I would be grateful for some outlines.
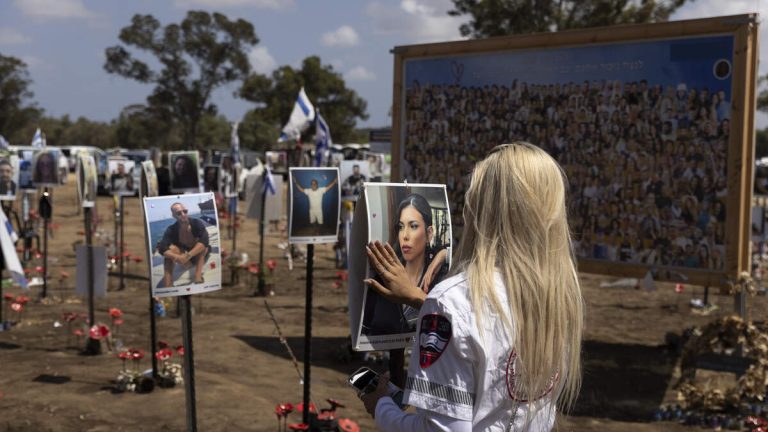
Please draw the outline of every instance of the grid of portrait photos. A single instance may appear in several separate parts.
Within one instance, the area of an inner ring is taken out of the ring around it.
[[[61,155],[60,149],[51,147],[47,147],[34,152],[32,158],[32,184],[36,187],[56,187],[60,185],[60,172],[58,166]]]
[[[339,219],[340,193],[338,168],[318,168],[290,167],[289,172],[289,243],[337,243]]]
[[[727,34],[701,37],[528,50],[407,60],[405,67],[403,103],[405,121],[401,176],[415,181],[446,183],[455,215],[461,215],[468,177],[477,155],[484,155],[498,144],[522,140],[542,147],[562,165],[569,182],[569,220],[574,239],[574,251],[580,259],[717,271],[724,270],[728,180],[727,165],[731,126],[733,37]],[[460,76],[451,76],[457,69],[463,72]],[[582,65],[601,65],[596,70]]]
[[[391,302],[381,296],[373,289],[369,289],[362,281],[368,277],[382,281],[369,264],[365,248],[370,241],[388,242],[406,269],[414,268],[420,275],[417,284],[426,294],[447,276],[450,266],[452,247],[452,225],[446,185],[422,184],[367,183],[356,207],[349,249],[349,304],[351,333],[353,337],[353,348],[358,351],[383,350],[407,347],[415,333],[419,309]]]
[[[0,153],[0,201],[14,201],[18,190],[19,172],[19,159],[17,155],[8,152]]]
[[[111,157],[107,159],[108,175],[108,179],[109,188],[112,194],[121,195],[126,195],[130,196],[135,195],[137,191],[134,177],[135,161],[121,157]]]
[[[97,184],[98,180],[96,163],[93,156],[84,153],[80,153],[77,158],[77,163],[76,174],[79,200],[82,207],[94,207],[97,193]]]
[[[154,162],[151,160],[141,162],[142,170],[141,184],[140,191],[141,197],[154,197],[159,195],[159,187],[157,175]]]
[[[182,151],[178,152],[170,152],[169,155],[171,191],[175,193],[196,192],[200,192],[199,163],[199,155],[197,151]]]
[[[155,197],[147,197],[143,199],[150,261],[150,274],[153,296],[168,297],[203,293],[221,289],[221,241],[216,206],[213,193],[198,193]]]

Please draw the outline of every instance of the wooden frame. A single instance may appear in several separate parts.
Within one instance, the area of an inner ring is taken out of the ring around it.
[[[505,55],[514,56],[527,52],[590,47],[597,45],[615,46],[711,37],[731,37],[732,41],[730,103],[730,132],[726,144],[727,195],[725,201],[724,265],[714,270],[667,265],[636,263],[579,258],[579,271],[620,276],[642,277],[651,271],[656,280],[680,281],[709,286],[722,286],[737,279],[740,273],[749,269],[750,223],[754,157],[754,129],[757,73],[757,14],[742,15],[652,24],[630,25],[464,41],[394,47],[393,127],[392,132],[392,180],[397,181],[403,179],[406,144],[406,75],[408,66],[421,61]],[[406,180],[425,182],[424,178],[414,177]],[[485,154],[473,154],[476,159],[482,158]],[[711,74],[718,75],[714,67]]]

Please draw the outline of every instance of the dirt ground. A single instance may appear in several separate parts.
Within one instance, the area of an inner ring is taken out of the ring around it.
[[[109,351],[97,356],[80,356],[77,339],[68,336],[67,325],[56,327],[64,312],[87,313],[87,305],[75,293],[75,258],[73,244],[82,240],[83,216],[77,212],[73,175],[68,184],[54,190],[54,231],[49,243],[51,266],[47,300],[39,301],[40,286],[26,294],[32,297],[18,325],[0,334],[0,431],[176,431],[186,429],[184,387],[158,388],[147,394],[115,392],[114,382],[122,363]],[[199,431],[274,431],[277,427],[273,408],[280,402],[300,403],[303,387],[286,348],[280,343],[264,302],[268,301],[302,370],[305,298],[305,263],[299,259],[291,272],[277,244],[283,241],[277,230],[267,232],[265,259],[277,259],[275,296],[255,297],[256,283],[245,271],[236,285],[193,298],[193,323],[197,411]],[[652,423],[652,412],[661,404],[675,401],[674,383],[679,373],[679,355],[667,347],[664,336],[669,332],[679,334],[691,326],[702,325],[733,311],[733,299],[711,292],[710,300],[720,308],[706,317],[695,313],[689,306],[690,299],[702,297],[703,288],[688,286],[678,295],[671,284],[661,284],[652,292],[630,288],[601,288],[599,283],[617,280],[613,278],[581,274],[587,310],[587,325],[584,347],[584,380],[580,398],[572,415],[559,417],[557,431],[675,431],[692,430],[671,422]],[[331,245],[320,245],[315,248],[311,397],[322,408],[327,397],[346,403],[338,415],[358,421],[363,431],[376,429],[344,379],[363,363],[384,370],[386,365],[350,355],[345,346],[349,334],[346,285],[333,286],[338,279]],[[148,281],[127,278],[125,290],[118,290],[120,280],[110,276],[107,297],[96,299],[96,321],[110,324],[108,308],[117,307],[125,313],[117,338],[123,346],[149,350]],[[138,198],[125,198],[125,238],[128,252],[144,257],[144,230]],[[159,338],[174,346],[181,344],[181,324],[173,302],[166,318],[158,318]],[[257,221],[244,220],[237,238],[237,248],[257,260],[259,241]],[[95,243],[104,243],[114,230],[112,198],[100,197],[97,204],[101,221]],[[766,297],[750,298],[748,307],[753,319],[765,320]],[[146,260],[128,265],[128,274],[146,275]],[[223,232],[223,247],[229,250],[233,241]],[[300,414],[292,413],[289,422],[300,422]],[[150,367],[149,357],[142,360],[141,369]],[[70,272],[70,278],[61,280],[61,271]],[[225,270],[224,281],[228,284],[231,275]],[[4,292],[22,293],[13,287]],[[13,320],[17,315],[6,310]]]

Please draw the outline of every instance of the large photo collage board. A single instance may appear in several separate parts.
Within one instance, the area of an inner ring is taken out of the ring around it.
[[[461,235],[463,198],[472,166],[498,144],[524,140],[542,147],[563,166],[569,186],[568,211],[580,270],[595,273],[640,276],[652,270],[654,278],[672,280],[682,277],[693,282],[721,285],[747,267],[750,189],[746,184],[752,173],[752,135],[746,132],[754,120],[754,99],[756,33],[748,15],[739,20],[716,19],[593,30],[395,48],[395,123],[393,129],[394,176],[412,182],[446,184],[457,238]],[[735,46],[748,46],[746,51],[735,50]]]

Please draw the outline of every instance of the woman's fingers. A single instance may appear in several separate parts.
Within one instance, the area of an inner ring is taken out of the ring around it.
[[[365,279],[364,282],[370,287],[386,298],[390,298],[392,294],[390,290],[386,288],[374,279]]]
[[[373,265],[376,272],[384,277],[387,270],[383,263],[381,258],[377,254],[375,248],[371,247],[365,247],[370,261]]]
[[[386,271],[392,271],[394,263],[392,261],[381,242],[375,240],[370,247],[370,248],[375,255],[381,266],[383,266]]]
[[[389,259],[391,259],[393,264],[398,263],[399,259],[396,253],[392,247],[389,243],[385,243],[383,246],[384,250],[389,257]]]

